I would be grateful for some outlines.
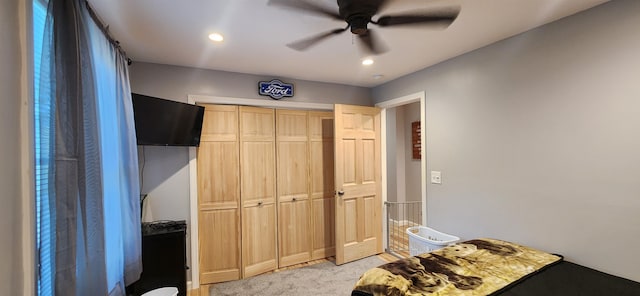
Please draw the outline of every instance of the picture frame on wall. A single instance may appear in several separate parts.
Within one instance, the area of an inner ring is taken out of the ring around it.
[[[416,122],[412,122],[411,126],[412,148],[412,159],[418,160],[421,159],[421,126],[420,121],[414,121]]]

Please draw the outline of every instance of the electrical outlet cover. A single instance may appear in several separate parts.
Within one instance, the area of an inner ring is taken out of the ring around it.
[[[441,184],[442,182],[441,172],[439,171],[431,171],[431,183],[434,184]]]

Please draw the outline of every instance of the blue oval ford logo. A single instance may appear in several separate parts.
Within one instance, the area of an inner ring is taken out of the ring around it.
[[[268,82],[263,81],[259,82],[259,94],[262,95],[269,96],[274,99],[278,100],[284,97],[293,97],[293,85],[285,83],[279,80],[274,79]]]

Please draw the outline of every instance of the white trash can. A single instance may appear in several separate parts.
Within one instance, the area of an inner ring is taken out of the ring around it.
[[[149,291],[141,295],[142,296],[174,296],[178,295],[178,289],[174,287],[162,287],[164,288],[160,288]]]

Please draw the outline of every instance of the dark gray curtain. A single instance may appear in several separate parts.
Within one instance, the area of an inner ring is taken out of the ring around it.
[[[54,273],[48,280],[52,281],[53,295],[124,295],[125,286],[138,279],[141,272],[140,221],[138,172],[136,143],[126,58],[118,47],[95,21],[85,0],[49,0],[43,50],[49,51],[50,55],[43,55],[41,68],[51,78],[40,85],[48,83],[52,92],[43,94],[37,99],[49,105],[49,122],[42,121],[40,130],[49,140],[49,159],[38,159],[49,164],[49,179],[47,205],[51,214],[47,227],[38,227],[50,232],[51,258],[39,260],[52,266],[40,266],[41,270],[51,269]]]
[[[107,295],[106,270],[103,229],[104,225],[98,127],[93,72],[91,63],[85,15],[82,10],[84,2],[75,0],[50,0],[49,7],[52,23],[53,43],[55,71],[55,102],[54,155],[54,201],[56,230],[55,259],[55,295]],[[76,275],[83,277],[80,281]]]

